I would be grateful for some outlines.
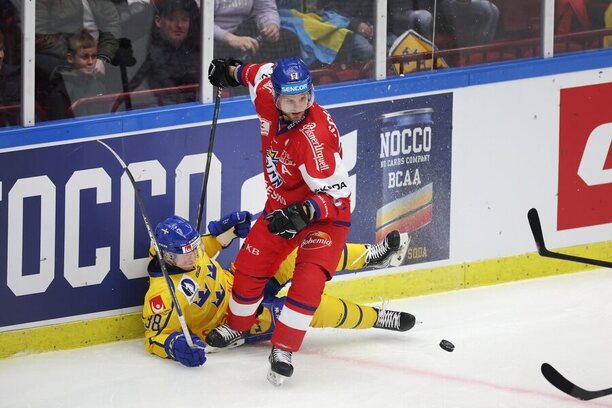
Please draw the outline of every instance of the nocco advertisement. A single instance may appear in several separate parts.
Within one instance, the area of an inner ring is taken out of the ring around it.
[[[113,155],[94,140],[0,152],[0,300],[0,309],[12,311],[0,315],[0,331],[65,317],[120,310],[140,306],[146,289],[149,237],[129,179]],[[329,109],[342,135],[343,152],[353,190],[353,221],[349,240],[359,242],[373,242],[393,229],[409,232],[411,239],[407,265],[449,258],[449,234],[452,98],[451,93]],[[172,214],[178,214],[195,222],[203,179],[210,126],[200,126],[104,139],[130,166],[152,225]],[[209,221],[242,208],[258,214],[265,199],[260,148],[258,119],[251,119],[219,124],[210,171],[202,232]],[[238,251],[239,242],[235,241],[217,259],[226,267]]]
[[[380,241],[389,231],[396,230],[410,234],[410,245],[404,264],[412,264],[447,259],[449,254],[451,163],[452,93],[433,95],[329,110],[343,135],[357,133],[357,163],[353,171],[357,178],[354,194],[355,200],[351,233],[349,239],[364,242]],[[344,151],[345,161],[348,154]]]

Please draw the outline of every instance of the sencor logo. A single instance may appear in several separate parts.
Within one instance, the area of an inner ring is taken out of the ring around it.
[[[283,85],[282,88],[282,92],[285,93],[296,93],[305,92],[308,88],[308,84],[304,83],[305,84],[295,85]]]
[[[608,223],[612,222],[612,111],[610,107],[610,95],[612,95],[612,83],[570,88],[561,90],[560,110],[559,161],[559,184],[557,228],[561,230]]]

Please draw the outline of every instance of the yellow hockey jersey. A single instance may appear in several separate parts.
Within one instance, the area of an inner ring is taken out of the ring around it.
[[[165,264],[175,289],[175,293],[190,332],[203,340],[210,330],[224,323],[229,306],[234,277],[232,273],[222,268],[216,260],[211,259],[223,248],[214,235],[203,235],[194,269],[187,271]],[[145,329],[145,347],[147,351],[164,358],[168,357],[164,345],[168,336],[181,328],[168,287],[154,252],[151,252],[152,259],[148,265],[149,281],[149,288],[145,296],[142,318]],[[371,328],[377,318],[374,309],[354,304],[348,301],[323,294],[322,303],[313,317],[312,327],[363,328]],[[337,267],[338,271],[346,269],[350,270],[363,268],[365,260],[363,255],[366,247],[362,244],[347,244]],[[291,280],[295,266],[296,251],[294,251],[281,264],[274,278],[282,285]],[[258,323],[250,330],[255,339],[262,333],[271,329],[272,319],[270,310],[264,308],[263,313],[258,318]]]
[[[185,271],[179,268],[166,265],[170,277],[174,285],[176,296],[190,331],[203,340],[207,332],[223,323],[227,312],[231,289],[233,282],[233,275],[222,268],[216,260],[212,259],[222,247],[212,235],[204,235],[202,239],[195,267],[192,271]],[[168,336],[181,328],[168,287],[156,257],[153,257],[148,266],[149,280],[149,288],[145,296],[142,319],[145,327],[145,346],[148,351],[162,357],[167,357],[164,344]]]

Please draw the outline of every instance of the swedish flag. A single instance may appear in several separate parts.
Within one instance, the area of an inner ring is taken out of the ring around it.
[[[296,34],[300,42],[302,60],[308,65],[317,60],[325,64],[331,64],[334,60],[347,37],[353,33],[347,28],[349,24],[349,19],[331,11],[324,11],[316,13],[302,13],[296,10],[280,9],[281,27],[290,30]]]

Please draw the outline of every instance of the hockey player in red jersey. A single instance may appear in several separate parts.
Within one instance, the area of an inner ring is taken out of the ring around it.
[[[227,323],[209,333],[206,343],[221,347],[246,334],[255,321],[258,307],[262,300],[265,284],[289,253],[298,247],[296,264],[293,280],[271,341],[273,346],[269,357],[270,367],[268,378],[274,385],[279,385],[294,372],[291,362],[292,353],[299,350],[312,317],[320,302],[325,282],[332,278],[346,240],[351,221],[348,173],[343,163],[339,133],[329,113],[314,101],[314,90],[309,70],[300,58],[290,57],[281,59],[275,63],[249,64],[233,59],[216,59],[211,62],[208,76],[212,85],[220,87],[247,85],[260,122],[262,161],[266,186],[267,198],[263,215],[257,220],[240,251],[235,262],[235,278]]]

